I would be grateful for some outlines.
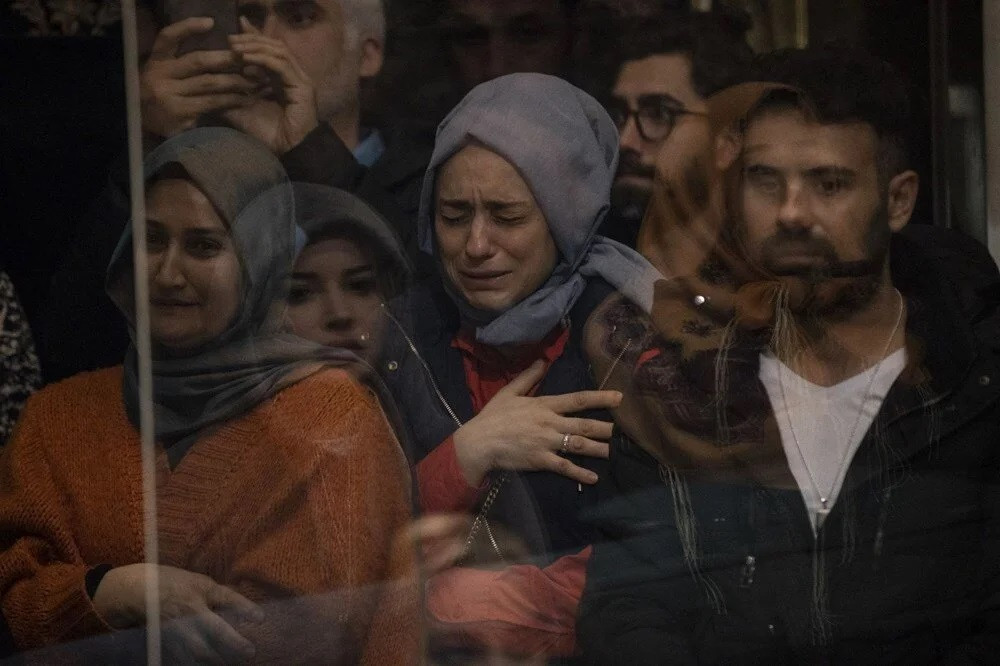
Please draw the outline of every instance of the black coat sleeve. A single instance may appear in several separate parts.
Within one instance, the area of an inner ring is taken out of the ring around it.
[[[596,518],[600,536],[588,564],[586,584],[579,610],[577,628],[578,645],[586,664],[684,664],[697,662],[690,639],[694,615],[692,611],[702,603],[699,588],[685,563],[673,515],[669,489],[661,480],[656,462],[623,436],[616,435],[612,446],[609,472],[601,481],[601,507]]]
[[[975,630],[969,637],[946,655],[942,663],[951,665],[993,663],[1000,651],[1000,460],[998,455],[994,455],[992,463],[986,474],[983,490],[983,525],[981,541],[982,551],[978,581],[982,594],[973,624]],[[994,423],[1000,422],[1000,405],[994,405],[990,417]]]

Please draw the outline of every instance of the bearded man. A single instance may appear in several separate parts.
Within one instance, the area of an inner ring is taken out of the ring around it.
[[[591,663],[919,663],[987,660],[1000,647],[1000,552],[996,536],[1000,523],[1000,344],[1000,282],[994,262],[976,242],[930,226],[907,229],[917,196],[919,176],[907,166],[905,134],[910,124],[906,91],[893,68],[853,49],[830,46],[775,54],[762,61],[759,79],[778,85],[745,87],[710,102],[706,119],[689,118],[685,158],[658,165],[650,213],[640,234],[639,247],[671,279],[658,284],[652,317],[645,323],[621,304],[606,308],[588,328],[594,367],[627,395],[615,417],[622,433],[612,441],[606,507],[598,518],[608,539],[593,548],[576,631],[584,654]]]

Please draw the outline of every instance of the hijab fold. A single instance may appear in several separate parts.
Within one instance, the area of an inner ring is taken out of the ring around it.
[[[560,78],[540,74],[511,74],[477,86],[439,125],[434,150],[422,187],[418,227],[420,248],[431,255],[436,252],[434,232],[436,178],[439,169],[456,153],[471,143],[481,144],[510,162],[528,185],[542,211],[559,252],[559,262],[545,283],[521,302],[502,312],[478,311],[466,302],[454,285],[445,284],[464,321],[474,327],[477,341],[491,345],[523,344],[542,340],[569,312],[591,278],[603,278],[648,313],[652,303],[654,282],[663,277],[644,257],[624,245],[595,234],[610,207],[610,192],[618,161],[618,132],[613,122],[598,101]]]

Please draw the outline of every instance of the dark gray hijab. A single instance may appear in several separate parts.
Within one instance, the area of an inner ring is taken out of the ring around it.
[[[438,127],[434,150],[423,184],[418,222],[420,248],[430,254],[435,252],[434,223],[437,170],[453,155],[472,142],[478,142],[510,162],[526,181],[543,213],[561,257],[550,278],[533,293],[504,312],[485,312],[471,307],[452,285],[446,285],[465,322],[475,325],[477,341],[492,345],[520,344],[541,340],[566,316],[584,290],[588,278],[600,276],[648,313],[652,300],[654,282],[663,277],[645,258],[630,248],[594,234],[610,208],[610,191],[618,163],[618,130],[602,106],[589,95],[556,76],[528,73],[507,75],[475,87]]]
[[[208,197],[227,225],[242,267],[242,294],[237,316],[224,332],[207,345],[178,357],[153,344],[153,394],[156,440],[166,446],[170,464],[175,467],[203,432],[244,414],[303,376],[301,372],[327,365],[347,365],[358,360],[351,352],[324,347],[283,332],[282,305],[298,243],[293,190],[280,163],[266,147],[246,135],[224,128],[198,128],[168,140],[149,155],[144,166],[147,184],[167,167],[180,166],[194,184]],[[124,363],[123,395],[126,411],[134,426],[139,424],[138,361],[135,344],[135,313],[132,262],[132,226],[127,227],[109,267],[108,293],[127,319],[133,341]]]
[[[374,264],[383,298],[392,298],[409,283],[412,273],[410,264],[401,242],[388,222],[368,204],[351,193],[323,185],[295,182],[293,186],[297,221],[309,244],[315,243],[327,237],[344,237],[358,242],[362,249],[369,253]]]

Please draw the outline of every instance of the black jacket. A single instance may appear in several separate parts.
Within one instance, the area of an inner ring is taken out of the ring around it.
[[[113,165],[110,183],[83,214],[68,255],[53,278],[42,315],[42,327],[36,332],[44,380],[51,382],[85,371],[120,364],[129,342],[125,321],[105,293],[104,288],[108,264],[130,216],[130,205],[126,194],[128,177],[125,161]],[[385,132],[386,152],[371,168],[364,168],[329,127],[323,123],[280,159],[291,180],[326,185],[353,192],[370,204],[383,215],[399,235],[418,275],[426,275],[431,268],[416,248],[416,215],[423,175],[433,147],[433,138],[417,132]]]
[[[379,367],[404,422],[409,453],[414,462],[420,461],[474,415],[460,351],[451,345],[459,326],[459,314],[438,279],[416,286],[390,304],[391,321],[386,323],[384,347]],[[594,537],[593,527],[579,519],[580,511],[594,505],[598,494],[593,486],[583,486],[581,491],[574,480],[549,472],[524,472],[510,475],[489,512],[490,523],[502,524],[522,539],[541,564],[589,545]],[[596,388],[580,341],[585,323],[592,310],[614,290],[601,279],[591,279],[582,295],[569,314],[570,337],[561,357],[554,362],[535,395],[555,395]],[[574,463],[592,470],[600,476],[606,471],[606,460],[571,456]],[[582,413],[583,417],[610,421],[610,415],[604,411]]]
[[[737,483],[687,482],[700,553],[697,570],[690,569],[682,551],[672,493],[655,460],[625,437],[615,437],[598,519],[605,542],[595,546],[578,620],[578,641],[589,663],[974,663],[995,660],[1000,648],[1000,295],[995,266],[980,247],[934,229],[917,229],[892,241],[892,277],[909,305],[908,336],[925,342],[926,383],[909,388],[897,381],[848,469],[841,494],[815,541],[800,492]],[[817,632],[813,584],[826,581],[827,635]]]

